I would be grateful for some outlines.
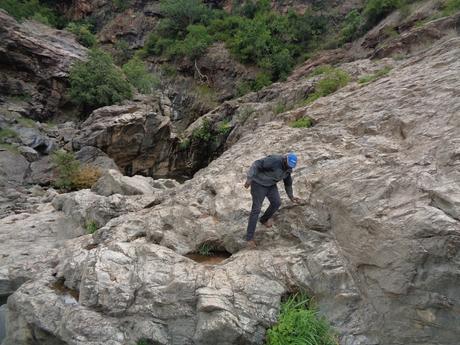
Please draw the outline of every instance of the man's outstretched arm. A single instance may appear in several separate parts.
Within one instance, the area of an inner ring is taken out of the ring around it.
[[[293,189],[292,187],[293,181],[290,173],[283,181],[284,183],[286,193],[291,201],[297,203],[301,202],[300,201],[300,199],[296,197],[294,197],[293,193]]]

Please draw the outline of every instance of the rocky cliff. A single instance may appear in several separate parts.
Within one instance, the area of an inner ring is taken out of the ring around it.
[[[266,328],[275,322],[281,296],[300,287],[315,296],[321,311],[338,331],[341,344],[435,344],[452,345],[458,340],[458,299],[460,240],[459,158],[458,145],[460,141],[459,72],[460,38],[450,37],[402,62],[396,61],[388,76],[364,85],[353,83],[332,95],[305,106],[282,113],[240,136],[228,150],[184,184],[165,191],[163,196],[139,209],[112,219],[94,234],[69,241],[49,259],[39,256],[43,268],[38,275],[27,272],[27,266],[8,271],[34,278],[22,285],[8,300],[8,335],[4,345],[35,342],[46,344],[134,344],[142,337],[156,344],[214,344],[217,336],[220,344],[262,344]],[[306,200],[302,205],[291,205],[285,199],[274,229],[256,232],[257,250],[243,249],[243,238],[250,200],[242,185],[245,172],[253,160],[273,152],[283,153],[289,150],[298,152],[301,162],[294,175],[296,194]],[[234,254],[218,266],[204,266],[183,255],[197,250],[205,242]],[[293,129],[288,125],[292,120],[307,115],[316,123],[313,128]],[[358,71],[370,62],[360,60],[341,67]],[[43,225],[39,212],[27,221]],[[22,220],[9,219],[4,221],[21,226]],[[290,83],[291,88],[306,81],[301,79]]]
[[[8,297],[7,306],[0,306],[0,336],[5,311],[7,319],[5,345],[136,345],[142,340],[155,345],[265,344],[266,330],[277,322],[282,298],[297,291],[305,291],[316,300],[320,313],[332,324],[341,345],[453,345],[459,341],[460,275],[460,62],[459,13],[432,20],[431,15],[440,4],[429,2],[414,5],[418,9],[406,17],[396,11],[355,42],[339,49],[320,52],[297,67],[288,79],[232,100],[233,76],[244,78],[250,69],[235,64],[223,45],[214,44],[200,60],[206,73],[226,96],[213,106],[207,105],[199,112],[190,113],[190,100],[184,96],[191,84],[183,79],[147,96],[136,95],[132,100],[94,110],[85,120],[49,125],[25,118],[44,119],[54,113],[61,117],[69,65],[86,57],[86,49],[76,43],[73,35],[29,21],[18,23],[1,11],[0,69],[1,73],[0,125],[2,144],[0,148],[0,305]],[[299,164],[293,173],[295,194],[304,201],[293,205],[281,191],[283,203],[272,229],[258,227],[256,234],[257,250],[248,250],[243,239],[252,198],[242,185],[251,162],[270,153],[298,152]],[[118,18],[135,18],[120,22],[120,36],[129,35],[131,46],[140,46],[158,14],[157,2],[133,1],[130,8],[114,8],[117,2],[104,1],[57,1],[60,11],[75,19],[94,17],[100,22],[99,41],[108,43]],[[54,173],[49,154],[61,146],[74,151],[78,160],[100,167],[104,174],[91,188],[65,193],[45,187],[52,182]],[[331,64],[350,78],[347,85],[330,94],[312,98],[324,78],[315,68]],[[227,259],[210,264],[195,262],[195,253],[209,247]],[[172,173],[196,173],[184,183],[129,174],[168,175]],[[312,4],[302,1],[275,1],[272,5],[281,11],[292,6],[301,11]],[[356,4],[348,1],[330,3],[336,9]],[[293,128],[297,120],[308,120],[308,125]],[[230,11],[231,2],[215,2],[226,7]],[[126,22],[134,25],[124,32]]]

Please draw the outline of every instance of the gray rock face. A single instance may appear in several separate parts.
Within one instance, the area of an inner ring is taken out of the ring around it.
[[[137,175],[132,177],[124,176],[116,170],[110,170],[100,178],[92,187],[92,191],[100,195],[107,196],[115,194],[127,195],[152,194],[154,191],[152,178]]]
[[[107,197],[96,194],[89,190],[80,190],[80,191],[58,195],[53,199],[52,203],[55,209],[63,212],[83,227],[89,222],[95,222],[99,228],[112,219],[124,214],[140,210],[152,203],[156,202],[160,203],[162,199],[158,193],[147,196],[134,196],[128,197],[117,194]]]
[[[170,106],[167,99],[154,97],[153,99],[143,99],[136,102],[129,102],[125,104],[105,107],[95,110],[81,126],[82,129],[79,136],[75,140],[75,145],[97,147],[103,151],[116,162],[117,166],[127,175],[132,175],[142,173],[146,175],[152,175],[153,171],[162,170],[161,164],[168,159],[169,149],[171,145],[169,141],[171,136]]]
[[[41,276],[24,284],[8,299],[8,318],[15,328],[9,329],[5,344],[28,343],[31,334],[46,334],[46,341],[74,345],[92,344],[133,345],[142,337],[158,344],[216,344],[263,344],[266,329],[276,322],[281,296],[295,289],[304,289],[315,297],[320,309],[338,332],[340,343],[346,345],[452,345],[458,342],[460,270],[460,221],[458,217],[460,118],[457,91],[460,87],[460,38],[456,37],[440,43],[394,68],[388,76],[364,85],[353,83],[330,96],[321,98],[312,104],[279,114],[275,120],[243,131],[226,152],[190,180],[176,188],[159,204],[112,219],[92,236],[83,236],[67,243],[57,255],[55,270],[42,270]],[[281,191],[284,205],[277,215],[273,229],[256,231],[257,250],[241,249],[251,202],[250,194],[243,187],[245,173],[254,160],[271,153],[284,153],[291,150],[299,153],[299,164],[294,173],[294,192],[306,202],[292,206]],[[234,254],[220,265],[204,266],[182,256],[198,249],[202,243],[211,243]],[[291,121],[307,115],[313,119],[315,127],[294,129],[288,126]],[[264,109],[271,100],[268,94],[255,105]],[[290,81],[293,90],[304,81]]]
[[[13,151],[5,150],[0,150],[0,186],[15,185],[21,184],[23,182],[25,174],[29,164],[25,158],[20,154]]]
[[[85,59],[87,49],[77,43],[73,35],[67,32],[53,29],[45,25],[27,20],[21,24],[0,9],[0,59],[3,63],[0,67],[2,78],[0,78],[0,93],[4,95],[17,96],[27,99],[24,103],[24,113],[37,119],[46,119],[52,116],[61,104],[66,85],[66,80],[71,64],[75,61]],[[10,66],[16,66],[12,70]]]
[[[27,173],[26,181],[29,183],[43,185],[49,185],[56,179],[56,174],[52,160],[50,156],[43,156],[40,160],[32,162],[30,165],[29,171]]]
[[[85,146],[75,153],[75,157],[84,165],[90,165],[98,168],[103,171],[112,170],[118,170],[118,168],[114,161],[98,148],[89,146]]]

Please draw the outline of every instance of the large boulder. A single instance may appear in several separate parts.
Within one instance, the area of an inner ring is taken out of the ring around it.
[[[151,175],[156,171],[163,169],[163,172],[167,172],[167,163],[171,144],[170,142],[171,136],[170,103],[165,97],[145,98],[120,105],[108,106],[95,110],[81,126],[80,134],[74,141],[74,146],[92,146],[98,148],[106,153],[127,176],[136,174]]]
[[[0,148],[0,186],[15,185],[22,184],[29,164],[25,158],[18,152],[12,149],[7,148],[7,149]]]
[[[85,146],[75,153],[75,158],[83,165],[89,165],[97,168],[102,171],[115,170],[119,170],[117,166],[113,160],[109,157],[101,150],[95,147],[89,146]]]
[[[154,190],[152,185],[153,181],[152,177],[147,177],[136,175],[131,177],[122,175],[122,174],[115,170],[108,170],[93,186],[91,190],[100,195],[107,196],[115,194],[128,195],[153,194]]]
[[[70,193],[60,194],[53,199],[52,204],[56,210],[64,212],[65,214],[83,227],[90,223],[95,223],[98,228],[103,226],[112,219],[124,214],[140,210],[154,203],[161,203],[160,195],[156,194],[152,194],[148,196],[134,196],[128,197],[123,195],[117,194],[106,197],[95,193],[87,189]]]
[[[85,59],[88,50],[77,43],[73,35],[65,31],[53,29],[48,26],[32,21],[18,22],[4,11],[0,9],[0,92],[2,101],[7,101],[10,96],[23,99],[23,114],[38,119],[47,119],[53,116],[59,107],[63,103],[69,69],[74,62]]]

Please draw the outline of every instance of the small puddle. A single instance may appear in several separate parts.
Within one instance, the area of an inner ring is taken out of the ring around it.
[[[194,260],[196,262],[206,265],[217,265],[227,259],[231,256],[231,254],[227,252],[216,252],[211,255],[203,255],[196,253],[186,254],[185,256],[190,259]]]

